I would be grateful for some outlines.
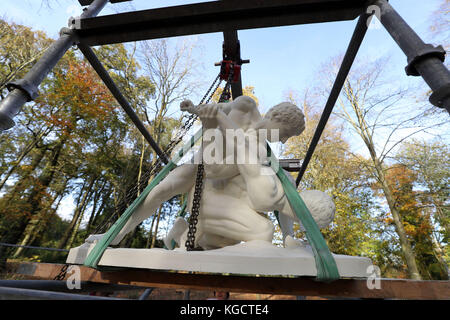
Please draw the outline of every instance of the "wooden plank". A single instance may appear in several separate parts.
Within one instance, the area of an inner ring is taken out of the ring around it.
[[[274,277],[231,275],[169,272],[139,269],[126,269],[118,271],[100,271],[80,265],[81,281],[150,287],[188,289],[201,290],[216,290],[246,293],[283,294],[288,295],[365,298],[386,299],[450,299],[450,281],[421,281],[401,279],[380,279],[380,289],[369,289],[365,279],[341,279],[331,283],[321,283],[306,277]],[[8,263],[8,272],[19,274],[38,279],[53,279],[62,268],[63,264],[33,263]]]

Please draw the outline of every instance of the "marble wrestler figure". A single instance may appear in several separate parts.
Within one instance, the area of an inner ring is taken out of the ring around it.
[[[265,138],[271,142],[280,141],[284,143],[291,137],[301,134],[305,127],[304,115],[298,107],[288,102],[281,103],[273,107],[262,117],[253,99],[242,95],[232,102],[206,104],[195,107],[189,99],[180,103],[180,109],[198,115],[202,123],[204,134],[208,130],[220,130],[221,134],[213,137],[220,136],[223,141],[203,139],[202,146],[194,158],[204,155],[204,151],[213,144],[220,143],[220,147],[214,149],[219,155],[215,154],[215,158],[222,161],[204,161],[204,177],[200,211],[195,239],[195,244],[207,250],[237,244],[243,241],[257,240],[272,241],[274,230],[272,222],[259,213],[279,210],[284,237],[292,232],[292,221],[298,221],[287,200],[281,183],[268,164],[266,152],[258,152],[257,162],[249,162],[247,158],[242,158],[243,153],[236,150],[249,149],[250,141],[256,141],[261,150],[265,150]],[[111,244],[116,245],[139,224],[152,215],[163,202],[179,194],[189,193],[188,203],[192,205],[192,200],[198,167],[197,163],[187,163],[177,167],[151,191]],[[335,208],[332,199],[323,192],[313,190],[300,193],[320,229],[325,227],[333,220]],[[165,242],[167,246],[172,238],[183,248],[187,235],[187,222],[179,217]],[[102,234],[89,236],[86,241],[91,242],[100,239]],[[231,130],[235,134],[233,138],[228,138],[227,133]]]

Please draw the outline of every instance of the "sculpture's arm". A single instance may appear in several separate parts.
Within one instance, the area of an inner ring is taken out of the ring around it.
[[[224,113],[227,115],[233,110],[237,110],[246,113],[253,112],[257,110],[257,106],[254,100],[247,96],[240,96],[233,101],[226,103],[213,103],[196,106],[189,100],[184,100],[180,105],[180,111],[186,111],[192,113],[196,113],[194,110],[202,106],[210,106],[214,105]]]
[[[239,97],[234,100],[234,101],[227,103],[219,103],[219,107],[222,112],[228,115],[232,110],[236,110],[240,111],[244,113],[249,113],[253,112],[258,109],[257,108],[256,102],[251,98],[247,96],[239,96]]]

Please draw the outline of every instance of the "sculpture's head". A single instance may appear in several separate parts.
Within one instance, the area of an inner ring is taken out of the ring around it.
[[[282,141],[280,142],[285,143],[290,137],[300,135],[304,131],[305,127],[305,119],[303,113],[298,106],[288,102],[283,102],[273,107],[266,113],[264,117],[265,123],[264,127],[268,130],[268,140],[271,142]],[[277,129],[279,134],[277,140],[275,135],[272,138],[271,131],[273,129]]]

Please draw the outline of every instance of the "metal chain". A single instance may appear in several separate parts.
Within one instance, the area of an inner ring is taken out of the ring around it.
[[[197,229],[198,219],[202,194],[203,184],[204,170],[204,166],[202,162],[198,166],[194,192],[192,208],[189,220],[189,228],[185,245],[187,251],[202,250],[201,248],[195,248],[195,236]],[[233,72],[230,72],[229,78],[228,78],[225,86],[219,99],[219,103],[230,99],[231,95],[229,91],[231,85],[231,81],[233,77]],[[201,159],[203,160],[203,156]]]
[[[185,244],[187,251],[191,251],[195,250],[195,236],[197,229],[198,218],[203,185],[204,167],[203,163],[198,165],[193,201],[191,213],[189,220],[189,228],[187,236],[187,240]]]
[[[64,280],[66,276],[69,266],[69,264],[67,264],[63,265],[63,266],[58,274],[58,275],[55,276],[54,280]]]
[[[138,189],[142,189],[141,192],[146,186],[151,176],[160,171],[160,169],[163,165],[161,158],[157,158],[156,162],[143,174],[138,184],[129,189],[126,195],[120,201],[121,205],[115,207],[113,214],[109,216],[109,218],[95,229],[94,234],[102,233],[109,228],[112,221],[120,216],[120,212],[123,212],[130,203],[137,197]],[[163,152],[166,156],[171,154],[173,150],[183,139],[197,119],[198,115],[191,114],[180,128],[176,136],[169,143]],[[199,105],[210,101],[220,85],[222,81],[219,74],[212,83],[205,94],[200,101]],[[213,91],[210,90],[214,87]]]

